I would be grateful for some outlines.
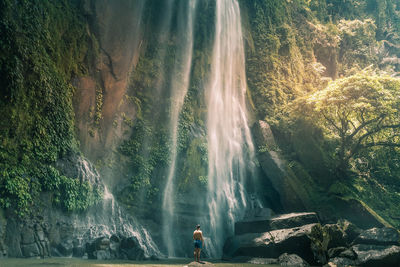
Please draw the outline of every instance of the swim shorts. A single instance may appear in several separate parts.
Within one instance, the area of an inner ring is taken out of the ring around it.
[[[200,240],[194,240],[194,247],[196,248],[200,248],[201,250],[202,246],[202,241]]]

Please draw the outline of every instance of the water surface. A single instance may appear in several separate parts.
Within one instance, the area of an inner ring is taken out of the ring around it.
[[[73,258],[59,258],[37,259],[18,259],[14,258],[12,259],[0,259],[0,267],[64,267],[68,266],[75,267],[109,267],[107,266],[117,267],[124,266],[122,267],[145,266],[163,267],[176,266],[185,266],[189,264],[193,259],[174,259],[154,261],[137,261],[119,260],[111,261],[89,260],[85,260]],[[276,265],[265,265],[242,263],[230,263],[218,261],[210,261],[219,267],[225,267],[232,266],[239,267],[262,266],[278,266]]]

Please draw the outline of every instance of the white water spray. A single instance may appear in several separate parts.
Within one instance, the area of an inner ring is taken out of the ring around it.
[[[121,235],[127,237],[135,236],[146,257],[149,257],[153,255],[160,256],[161,254],[157,246],[146,229],[134,218],[128,215],[126,211],[116,202],[112,193],[108,189],[104,184],[104,190],[102,204],[102,208],[94,207],[93,206],[83,218],[76,214],[75,221],[75,238],[79,240],[93,240],[99,237],[105,237],[109,238],[113,235]],[[78,162],[79,179],[86,181],[90,181],[91,184],[101,184],[100,176],[96,169],[84,157],[79,157]]]
[[[171,163],[169,167],[167,180],[164,191],[163,203],[162,207],[163,211],[163,236],[164,242],[167,248],[167,252],[168,256],[176,256],[175,253],[174,243],[172,229],[174,217],[174,179],[176,170],[179,115],[182,109],[186,95],[188,91],[192,61],[193,43],[193,27],[196,4],[197,0],[190,0],[186,3],[182,2],[180,8],[178,16],[178,32],[177,36],[180,40],[178,42],[178,52],[175,61],[171,85],[171,109],[170,118],[171,120],[170,131],[172,143],[171,152]]]
[[[244,186],[247,176],[251,176],[254,165],[254,149],[248,125],[246,110],[246,82],[244,49],[241,25],[240,9],[237,0],[217,0],[216,7],[215,39],[214,41],[210,80],[206,90],[206,98],[208,109],[207,127],[209,168],[208,173],[208,202],[210,221],[205,223],[210,232],[205,234],[211,237],[212,246],[214,251],[208,251],[213,256],[221,256],[223,243],[228,235],[233,233],[234,221],[242,216],[247,204]]]

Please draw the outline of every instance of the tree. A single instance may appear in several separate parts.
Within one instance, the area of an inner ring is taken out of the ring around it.
[[[373,73],[367,71],[363,71],[358,74],[331,82],[326,88],[313,94],[307,98],[307,103],[311,105],[313,111],[317,112],[317,116],[321,119],[321,125],[326,134],[332,138],[338,140],[338,147],[337,151],[338,163],[337,170],[342,171],[348,170],[349,162],[356,154],[365,149],[381,146],[388,147],[400,147],[400,79],[387,76],[379,76]]]

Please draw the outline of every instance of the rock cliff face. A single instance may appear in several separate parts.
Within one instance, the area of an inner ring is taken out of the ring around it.
[[[131,119],[135,118],[135,106],[124,98],[127,88],[130,74],[137,62],[143,41],[142,37],[144,0],[132,2],[120,0],[116,1],[107,0],[97,1],[86,0],[83,5],[89,22],[87,29],[90,35],[95,35],[93,47],[97,49],[90,75],[86,77],[77,77],[73,82],[76,88],[75,103],[76,124],[78,129],[78,138],[81,144],[81,149],[89,158],[94,159],[101,157],[108,151],[122,140],[129,129],[122,122],[122,113]]]
[[[255,141],[257,147],[261,147],[258,152],[258,159],[263,170],[272,184],[279,194],[280,200],[284,209],[290,211],[303,210],[306,208],[307,194],[304,184],[288,167],[287,169],[287,163],[284,159],[279,150],[279,148],[275,140],[274,136],[268,123],[260,120],[261,121],[256,122],[252,128]]]

